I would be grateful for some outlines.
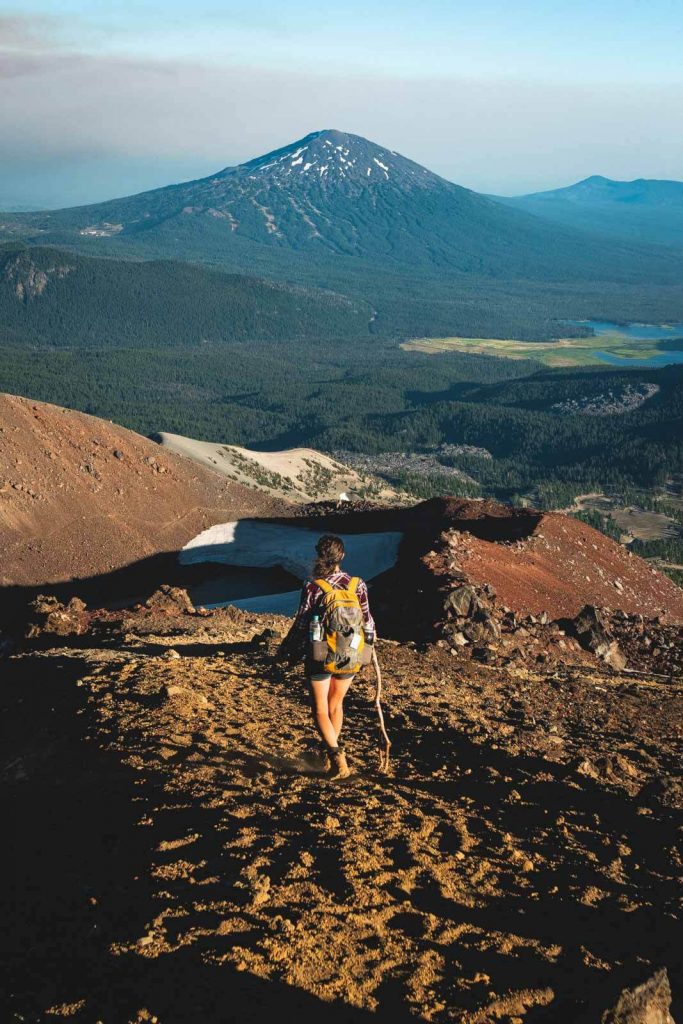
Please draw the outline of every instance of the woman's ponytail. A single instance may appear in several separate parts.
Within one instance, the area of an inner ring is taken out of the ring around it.
[[[324,578],[332,574],[336,566],[340,564],[345,554],[345,550],[343,542],[339,537],[332,535],[324,535],[319,540],[316,546],[317,557],[313,567],[313,573],[315,578]]]

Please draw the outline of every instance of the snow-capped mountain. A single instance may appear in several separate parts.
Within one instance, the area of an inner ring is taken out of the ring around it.
[[[87,245],[89,251],[111,249],[190,259],[207,259],[242,270],[270,270],[276,265],[286,275],[293,253],[307,261],[339,256],[363,258],[379,265],[427,266],[497,277],[594,277],[596,264],[619,276],[634,277],[641,272],[641,262],[617,243],[602,243],[513,209],[450,182],[392,150],[358,136],[326,129],[236,167],[228,167],[209,177],[90,206],[38,214],[0,216],[0,234],[31,234],[48,243]]]
[[[296,187],[297,179],[306,180],[309,188],[312,181],[318,181],[322,187],[358,186],[364,189],[367,185],[393,181],[393,187],[428,187],[437,176],[392,150],[384,149],[361,137],[334,130],[314,132],[298,142],[255,159],[234,169],[228,169],[222,174],[229,175],[239,174],[252,180],[254,175],[284,187]]]
[[[185,236],[201,230],[212,236],[218,233],[237,244],[248,241],[300,250],[309,248],[351,255],[396,255],[410,240],[413,257],[426,244],[422,236],[427,226],[436,237],[449,231],[443,215],[470,207],[498,210],[492,203],[441,178],[405,157],[360,137],[334,130],[315,132],[301,140],[236,167],[228,167],[209,177],[91,206],[30,216],[43,232],[73,228],[84,238],[98,238],[136,236],[176,230]]]

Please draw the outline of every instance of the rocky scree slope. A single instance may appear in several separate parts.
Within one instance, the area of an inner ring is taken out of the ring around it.
[[[0,393],[0,586],[29,586],[101,574],[158,553],[174,552],[207,526],[249,515],[269,515],[286,511],[287,504],[224,478],[163,449],[145,438],[110,422],[71,410]]]
[[[683,591],[664,575],[622,545],[577,519],[562,513],[536,513],[526,510],[526,518],[534,521],[526,535],[501,543],[481,532],[477,536],[476,527],[452,530],[432,565],[436,571],[445,571],[455,578],[461,575],[469,581],[494,588],[501,602],[520,614],[539,614],[545,611],[553,618],[575,615],[585,602],[622,609],[632,614],[671,616],[676,622],[683,622]],[[477,509],[480,503],[471,503],[468,508]]]
[[[462,502],[459,511],[469,528],[448,528],[422,560],[437,584],[432,606],[437,618],[440,644],[491,665],[582,663],[588,656],[619,670],[643,670],[672,677],[683,673],[683,592],[671,580],[606,536],[567,515],[507,509],[488,502]]]
[[[332,502],[298,506],[295,515],[279,521],[327,531],[358,532],[397,530],[404,534],[397,566],[374,582],[373,601],[380,604],[385,622],[391,624],[391,634],[433,636],[432,625],[444,617],[443,603],[451,591],[466,583],[489,593],[497,607],[521,617],[545,615],[549,621],[575,617],[586,603],[676,624],[683,624],[683,592],[666,576],[604,534],[564,513],[545,513],[529,508],[513,508],[490,499],[434,498],[406,508],[386,508],[365,500],[338,509]]]

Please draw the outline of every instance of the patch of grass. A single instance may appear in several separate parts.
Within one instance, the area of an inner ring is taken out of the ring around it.
[[[491,355],[519,360],[532,359],[552,367],[566,367],[588,365],[606,365],[594,352],[602,351],[623,357],[642,359],[661,355],[661,350],[650,340],[638,340],[616,332],[612,334],[593,337],[565,338],[540,342],[487,338],[446,337],[442,338],[416,338],[403,343],[401,347],[405,350],[434,354],[449,352],[459,352],[481,355]]]

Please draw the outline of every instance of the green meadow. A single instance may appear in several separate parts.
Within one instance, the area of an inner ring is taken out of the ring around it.
[[[534,360],[551,367],[566,367],[586,365],[607,365],[594,353],[598,351],[607,352],[621,357],[642,359],[655,357],[662,354],[655,341],[636,339],[616,333],[597,337],[565,338],[541,342],[488,338],[447,337],[439,338],[417,338],[404,342],[401,347],[405,350],[435,354],[447,352],[459,352],[481,355],[492,355],[515,359]]]

